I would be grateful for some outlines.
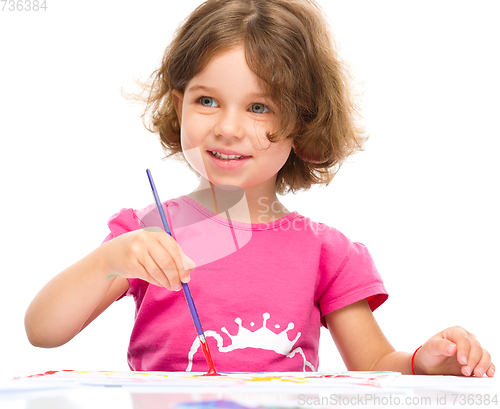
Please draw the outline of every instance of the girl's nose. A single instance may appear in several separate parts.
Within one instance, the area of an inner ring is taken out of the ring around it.
[[[236,110],[227,109],[221,111],[217,117],[216,123],[214,129],[215,135],[219,135],[226,138],[241,138],[245,135],[244,128],[243,124],[244,122],[244,118],[241,118]]]

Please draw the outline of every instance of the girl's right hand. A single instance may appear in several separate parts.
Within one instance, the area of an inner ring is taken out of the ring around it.
[[[186,283],[190,281],[190,272],[196,267],[195,263],[184,254],[175,240],[163,230],[157,227],[132,231],[119,236],[103,244],[98,248],[102,252],[102,258],[107,276],[117,276],[127,278],[138,278],[158,286],[164,287],[170,290],[178,291],[182,288],[181,282]]]

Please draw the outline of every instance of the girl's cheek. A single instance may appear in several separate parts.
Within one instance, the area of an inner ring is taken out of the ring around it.
[[[200,129],[199,122],[190,114],[186,114],[183,118],[181,125],[181,143],[183,150],[193,149],[200,145]]]
[[[197,147],[186,149],[183,146],[183,151],[184,155],[191,166],[202,176],[206,179],[208,179],[208,176],[205,165],[203,161],[201,148]]]
[[[204,136],[208,135],[210,131],[213,127],[213,123],[211,123],[211,118],[206,115],[195,115],[191,114],[185,116],[183,121],[181,125],[181,136],[183,133],[192,145],[191,147],[196,146],[201,143]]]
[[[193,168],[200,174],[205,178],[208,178],[205,165],[202,158],[201,145],[201,139],[193,137],[193,135],[198,135],[199,133],[196,127],[190,126],[194,123],[188,119],[192,118],[185,118],[181,124],[181,145],[183,153],[186,159]]]

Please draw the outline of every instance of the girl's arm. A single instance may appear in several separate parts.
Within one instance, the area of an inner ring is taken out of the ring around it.
[[[57,275],[44,286],[36,296],[28,308],[25,317],[25,326],[28,338],[33,345],[41,347],[57,347],[68,342],[107,308],[114,301],[128,289],[129,284],[127,278],[140,278],[152,284],[172,290],[181,290],[181,282],[188,282],[190,278],[190,271],[195,267],[193,262],[183,254],[181,249],[172,237],[164,232],[137,230],[122,235],[103,244],[83,258]]]
[[[405,374],[412,374],[411,365],[411,353],[395,351],[379,327],[366,300],[362,300],[330,313],[325,316],[327,325],[348,370],[379,371],[396,371]],[[414,368],[416,374],[469,375],[475,374],[480,377],[485,373],[490,377],[494,375],[495,368],[491,361],[490,355],[479,343],[473,334],[460,327],[451,327],[430,338],[415,355]]]
[[[107,273],[102,263],[102,250],[98,248],[85,257],[63,271],[48,282],[35,297],[28,308],[25,317],[25,327],[29,341],[35,346],[48,348],[60,346],[69,341],[128,289],[128,280],[120,277],[113,277],[107,278]]]
[[[370,371],[377,370],[379,362],[383,357],[388,356],[395,353],[395,350],[382,332],[375,319],[366,300],[362,300],[325,315],[327,326],[348,370],[357,371]],[[390,365],[392,369],[384,369],[406,373],[411,373],[410,362],[405,360],[406,354],[401,359],[397,359]]]

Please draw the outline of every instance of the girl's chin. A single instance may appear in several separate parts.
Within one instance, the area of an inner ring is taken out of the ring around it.
[[[213,178],[211,177],[210,179],[206,180],[204,184],[209,188],[211,184],[218,190],[230,192],[236,192],[241,191],[248,187],[246,184],[233,180],[223,179],[215,177]]]

